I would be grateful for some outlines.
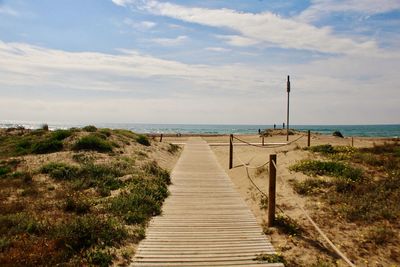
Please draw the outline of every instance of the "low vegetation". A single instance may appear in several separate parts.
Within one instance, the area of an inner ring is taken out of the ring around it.
[[[16,129],[0,130],[0,266],[7,266],[94,266],[109,266],[116,262],[128,264],[130,259],[125,248],[129,243],[137,242],[145,236],[145,227],[151,217],[160,214],[163,201],[168,196],[169,172],[160,167],[154,159],[154,153],[161,153],[172,161],[178,156],[175,152],[169,152],[170,145],[162,143],[152,144],[146,141],[147,137],[123,130],[98,129],[93,126],[88,126],[83,129],[76,129],[49,131],[44,129],[34,130]],[[139,157],[140,153],[144,153],[147,157]]]
[[[286,263],[284,257],[282,255],[278,254],[259,254],[261,255],[256,255],[258,256],[254,259],[257,261],[269,263],[281,263],[285,264]]]
[[[400,146],[396,143],[385,144],[368,148],[334,147],[329,145],[315,146],[307,149],[313,152],[320,153],[332,160],[326,161],[311,160],[301,161],[290,167],[291,171],[299,171],[312,177],[301,182],[297,181],[293,181],[294,188],[297,193],[305,195],[317,195],[320,193],[325,193],[320,197],[335,210],[335,213],[339,213],[345,216],[349,221],[364,222],[369,223],[378,220],[385,220],[394,221],[400,214],[400,206],[396,203],[400,203],[400,156],[399,152]],[[316,176],[331,176],[332,180],[321,177]]]
[[[113,149],[112,145],[109,141],[105,140],[98,135],[94,134],[91,134],[86,136],[82,137],[78,140],[76,142],[73,146],[74,151],[75,150],[85,150],[89,151],[106,152],[111,152]]]

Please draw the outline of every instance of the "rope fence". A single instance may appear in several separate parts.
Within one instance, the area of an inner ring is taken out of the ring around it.
[[[271,154],[268,161],[258,166],[251,166],[250,162],[254,157],[248,161],[250,163],[246,163],[237,155],[235,155],[241,164],[236,167],[245,167],[247,177],[251,183],[263,196],[268,198],[268,227],[274,226],[275,215],[276,199],[276,177],[278,167],[277,166],[276,154]],[[303,214],[320,235],[339,257],[352,267],[356,266],[347,258],[345,254],[340,251],[315,222],[303,207],[296,202],[295,205]],[[269,194],[267,194],[261,190],[250,176],[249,169],[258,169],[263,167],[267,165],[269,164],[267,171],[269,175]],[[231,135],[230,138],[230,155],[233,156],[233,139],[240,141],[249,145],[264,148],[272,148],[268,147],[255,145],[240,139]],[[280,145],[277,147],[285,146],[289,145],[299,140],[305,136],[300,136],[300,137],[284,145]],[[287,184],[283,177],[280,176],[280,179],[285,187]],[[307,145],[310,146],[310,131],[308,131],[308,136]],[[284,215],[293,220],[278,206],[277,207]],[[232,159],[230,159],[230,164],[232,164]]]
[[[236,140],[242,143],[246,144],[250,146],[266,149],[273,148],[277,148],[281,147],[288,146],[298,141],[302,138],[306,136],[307,135],[302,135],[293,141],[282,144],[281,143],[264,145],[264,141],[262,146],[248,142],[231,134],[230,136],[229,145],[230,149],[229,150],[229,169],[233,169],[233,152],[234,142],[232,141]],[[310,146],[310,131],[308,131],[308,146]],[[242,164],[243,166],[243,161]],[[265,165],[267,164],[266,162]]]

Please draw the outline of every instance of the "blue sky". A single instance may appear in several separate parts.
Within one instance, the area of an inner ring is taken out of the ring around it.
[[[346,0],[279,1],[275,0],[221,1],[89,0],[0,0],[0,120],[28,120],[48,122],[94,123],[99,122],[186,123],[216,123],[265,124],[280,123],[285,120],[285,84],[287,74],[291,75],[292,84],[291,103],[291,121],[295,124],[353,124],[400,123],[400,101],[398,71],[400,67],[400,0]]]

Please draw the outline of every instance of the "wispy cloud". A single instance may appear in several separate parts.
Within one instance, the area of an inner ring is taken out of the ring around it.
[[[0,14],[2,14],[14,16],[19,16],[19,12],[18,12],[15,10],[7,6],[1,5],[0,3]]]
[[[133,20],[129,18],[125,18],[124,21],[125,24],[130,26],[136,29],[141,30],[148,30],[153,28],[158,24],[152,21],[142,21],[138,22],[134,21]]]
[[[305,64],[293,64],[289,66],[258,65],[252,64],[207,65],[187,64],[176,61],[163,59],[129,50],[120,50],[119,54],[110,54],[90,52],[70,52],[34,46],[28,44],[0,42],[0,114],[9,119],[34,119],[25,114],[34,114],[39,118],[46,118],[46,114],[55,114],[65,120],[82,119],[82,112],[73,112],[64,118],[65,110],[80,110],[83,105],[87,113],[87,119],[102,117],[103,121],[129,120],[129,116],[139,117],[148,122],[195,122],[199,123],[240,122],[254,123],[275,121],[283,113],[285,75],[293,73],[293,106],[295,121],[305,123],[310,122],[355,123],[360,116],[367,118],[363,122],[377,122],[378,115],[387,114],[385,122],[396,122],[400,97],[398,93],[397,71],[400,67],[400,54],[389,54],[366,57],[358,55],[325,59]],[[90,96],[89,103],[75,97],[67,99],[58,97],[47,104],[41,97],[26,97],[15,92],[20,88],[33,93],[39,88],[49,93],[57,95],[56,91],[87,92]],[[89,93],[94,90],[98,92],[110,92],[112,96],[104,100],[97,98],[98,93]],[[15,117],[20,111],[21,117]],[[240,108],[241,114],[235,113]],[[255,121],[249,122],[250,116]],[[325,103],[318,106],[314,103]],[[311,122],[309,114],[313,114]]]
[[[69,88],[81,90],[131,91],[137,89],[146,89],[146,84],[150,87],[161,79],[166,79],[165,88],[176,88],[190,84],[194,90],[203,88],[212,87],[220,90],[231,89],[233,85],[238,86],[236,90],[241,91],[247,88],[261,88],[262,84],[256,81],[262,80],[263,73],[239,64],[216,66],[186,64],[175,61],[162,59],[132,51],[120,49],[120,54],[115,55],[91,52],[70,52],[34,46],[21,43],[5,43],[0,41],[0,85],[5,87],[24,86],[29,88],[42,87],[54,87]]]
[[[372,0],[323,0],[325,1],[317,0],[313,0],[311,5],[298,16],[298,19],[303,21],[310,22],[318,20],[321,18],[333,13],[344,12],[354,12],[367,15],[379,14],[388,12],[396,10],[400,10],[400,1],[396,0],[378,0],[380,1]]]
[[[185,42],[188,38],[187,36],[181,35],[182,36],[178,36],[175,38],[155,38],[151,40],[151,41],[163,46],[173,46],[180,45]]]
[[[284,18],[270,12],[256,13],[246,13],[228,9],[217,9],[195,8],[178,5],[167,2],[161,2],[153,0],[141,1],[124,1],[124,5],[134,6],[160,16],[165,16],[188,22],[221,28],[230,28],[241,35],[227,36],[226,38],[231,45],[252,45],[256,43],[263,43],[284,48],[301,49],[329,53],[353,54],[377,52],[377,46],[374,40],[360,42],[347,38],[335,36],[329,27],[318,28],[310,24],[298,21],[288,18]]]
[[[261,43],[260,41],[255,39],[242,36],[238,35],[217,35],[216,37],[218,38],[226,41],[226,43],[232,46],[244,47],[251,46]]]
[[[136,1],[128,0],[112,0],[113,3],[120,6],[126,6],[126,5],[134,3]]]
[[[220,47],[207,47],[204,49],[208,51],[219,52],[227,52],[231,51],[231,49]]]

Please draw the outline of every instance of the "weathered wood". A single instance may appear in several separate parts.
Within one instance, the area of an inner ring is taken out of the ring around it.
[[[163,134],[161,134],[160,137],[160,142],[162,142],[163,136]]]
[[[268,198],[269,196],[268,203],[268,227],[272,227],[274,224],[275,218],[275,214],[276,194],[276,166],[275,168],[276,162],[276,154],[272,154],[270,155],[269,166],[269,193]]]
[[[309,129],[308,131],[308,137],[307,142],[307,146],[310,147],[311,137],[311,133]]]
[[[193,138],[186,145],[177,164],[172,172],[170,191],[171,195],[165,201],[161,215],[156,217],[150,222],[145,239],[140,242],[137,252],[133,260],[132,266],[270,266],[283,266],[283,264],[274,264],[255,261],[256,255],[274,253],[274,249],[258,224],[246,204],[241,198],[230,179],[218,163],[209,146],[203,141]]]
[[[230,137],[230,141],[229,146],[230,144],[229,157],[229,169],[232,169],[233,165],[233,136],[231,133]]]

